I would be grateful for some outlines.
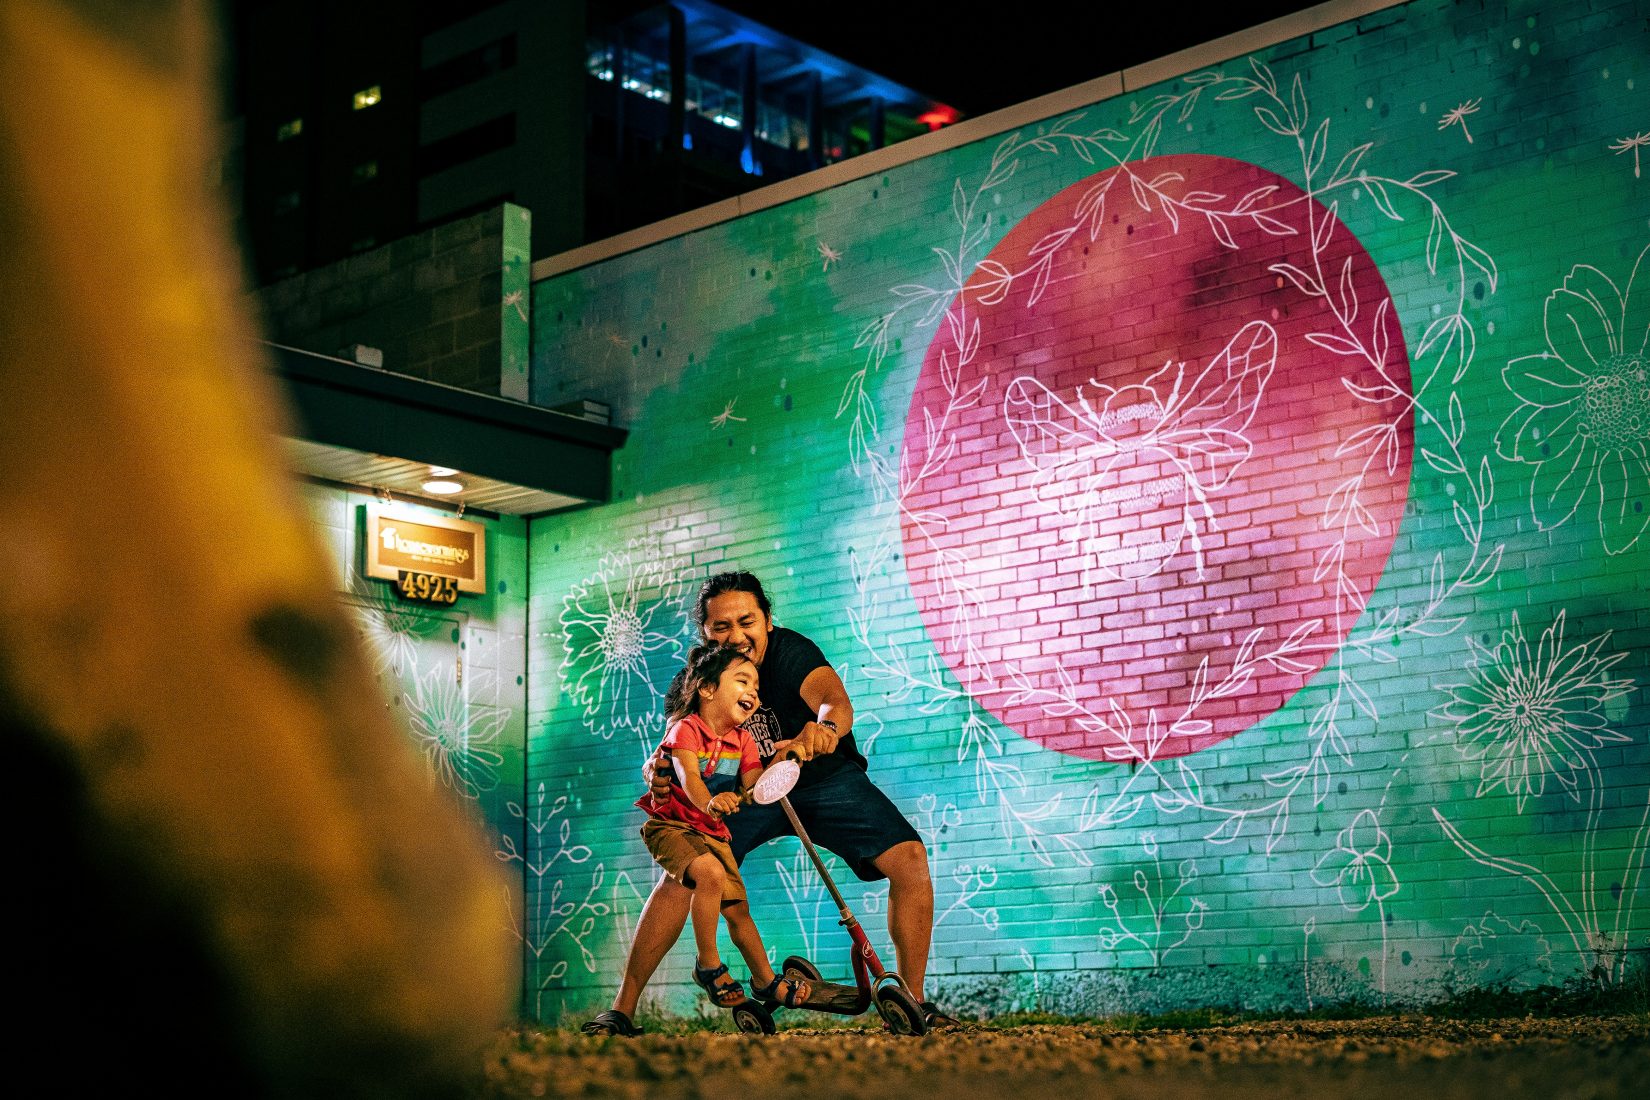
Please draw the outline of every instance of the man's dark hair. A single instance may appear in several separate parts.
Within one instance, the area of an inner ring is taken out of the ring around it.
[[[753,595],[761,611],[771,618],[771,606],[761,583],[755,575],[748,571],[718,573],[709,578],[700,589],[695,608],[695,626],[702,631],[705,624],[709,600],[730,592],[746,592]]]

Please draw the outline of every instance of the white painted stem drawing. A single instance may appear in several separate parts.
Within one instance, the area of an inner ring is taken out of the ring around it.
[[[1132,923],[1123,913],[1118,893],[1110,884],[1102,885],[1098,891],[1112,923],[1102,927],[1099,933],[1101,948],[1121,954],[1131,950],[1144,951],[1150,959],[1152,971],[1160,970],[1166,958],[1202,928],[1208,907],[1200,898],[1188,897],[1181,902],[1181,894],[1198,879],[1198,871],[1194,859],[1183,859],[1175,866],[1174,881],[1170,884],[1158,842],[1153,834],[1145,833],[1139,839],[1142,851],[1152,862],[1151,871],[1137,867],[1132,876],[1132,886],[1144,903],[1143,919]],[[1181,934],[1171,944],[1163,942],[1177,931]],[[1172,917],[1178,921],[1179,928],[1167,927]]]
[[[1339,832],[1335,846],[1320,857],[1312,872],[1312,878],[1319,886],[1336,888],[1341,905],[1347,912],[1358,913],[1373,905],[1381,935],[1381,955],[1379,987],[1384,1001],[1387,991],[1388,939],[1385,902],[1399,892],[1400,884],[1391,866],[1391,841],[1383,828],[1375,811],[1366,809],[1358,813],[1350,824]]]
[[[550,802],[543,782],[536,786],[530,811],[512,801],[507,807],[509,814],[524,823],[528,851],[519,851],[512,837],[502,833],[495,857],[505,864],[520,864],[525,895],[522,923],[512,929],[535,963],[562,940],[576,951],[587,974],[597,972],[597,958],[589,941],[601,919],[617,914],[626,927],[629,909],[639,906],[641,895],[625,872],[617,874],[605,900],[601,897],[607,876],[605,863],[594,864],[584,896],[576,899],[566,891],[565,867],[588,865],[593,856],[590,846],[572,841],[572,819],[566,815],[570,798],[564,794]],[[532,984],[534,1018],[545,1019],[544,999],[548,991],[569,972],[568,959],[562,958],[537,973],[537,982]]]

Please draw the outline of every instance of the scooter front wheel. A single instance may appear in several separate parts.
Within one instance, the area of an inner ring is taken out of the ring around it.
[[[890,984],[877,988],[874,995],[875,1007],[885,1023],[894,1034],[920,1036],[927,1032],[927,1024],[920,1004],[901,986]]]
[[[750,1034],[775,1034],[776,1027],[771,1013],[757,1001],[747,1001],[731,1009],[735,1026],[739,1032]]]
[[[799,976],[811,982],[823,981],[821,972],[807,958],[795,955],[785,957],[780,970],[781,974]]]

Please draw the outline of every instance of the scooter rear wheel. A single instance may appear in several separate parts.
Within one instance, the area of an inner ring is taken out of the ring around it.
[[[874,997],[875,1006],[880,1016],[894,1034],[919,1036],[926,1033],[927,1025],[921,1006],[905,989],[897,985],[889,984],[876,989]]]
[[[771,1013],[758,1002],[751,1000],[732,1008],[733,1020],[738,1031],[749,1034],[775,1034],[776,1027]]]

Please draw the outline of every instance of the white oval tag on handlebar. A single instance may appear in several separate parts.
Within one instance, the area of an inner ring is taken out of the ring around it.
[[[795,760],[786,759],[771,765],[759,778],[752,791],[753,800],[759,804],[772,804],[787,795],[794,787],[799,777],[801,768]]]

